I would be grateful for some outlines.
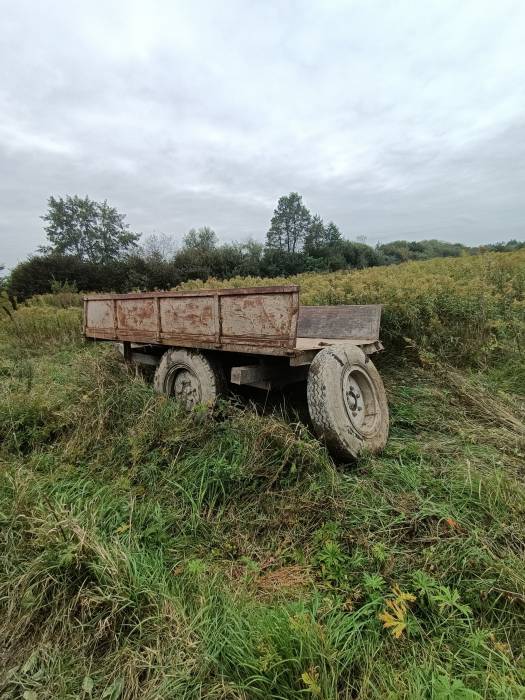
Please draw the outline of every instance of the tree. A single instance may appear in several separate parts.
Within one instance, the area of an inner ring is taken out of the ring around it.
[[[345,261],[344,267],[351,268],[364,268],[379,265],[383,262],[381,254],[375,249],[363,243],[346,240],[342,240],[339,246],[340,252]]]
[[[432,240],[412,241],[399,240],[377,246],[378,252],[383,256],[385,264],[394,264],[411,260],[424,260],[439,257],[457,257],[468,252],[468,248],[459,243],[452,243],[431,239]]]
[[[325,233],[325,239],[327,245],[334,245],[338,244],[343,241],[342,235],[339,229],[336,224],[332,221],[330,221],[326,228]]]
[[[242,260],[240,269],[237,274],[245,276],[261,276],[261,264],[264,252],[264,248],[262,244],[253,240],[249,240],[239,245],[242,253]]]
[[[267,244],[268,249],[289,253],[299,252],[310,227],[311,221],[311,214],[302,201],[302,197],[297,193],[293,192],[280,198],[271,221],[270,229],[267,233]]]
[[[83,198],[75,195],[62,198],[49,197],[47,214],[41,217],[46,224],[44,229],[51,245],[41,249],[41,252],[62,255],[73,255],[84,261],[95,263],[106,263],[121,259],[136,246],[139,235],[129,231],[129,225],[124,223],[125,216],[109,205],[106,200],[102,204],[87,197]]]
[[[197,229],[192,228],[184,237],[183,242],[183,248],[187,249],[196,250],[203,252],[209,252],[215,249],[217,245],[217,237],[214,231],[209,226],[205,226]]]
[[[141,243],[140,251],[146,259],[161,261],[167,261],[173,258],[176,252],[177,248],[175,240],[173,236],[163,233],[155,233],[147,236],[144,239]]]
[[[323,221],[319,215],[315,215],[312,219],[304,242],[304,252],[308,255],[325,259],[338,257],[340,245],[343,240],[341,233],[335,223],[331,221],[326,227]]]
[[[307,256],[302,252],[289,252],[267,247],[263,258],[261,262],[261,272],[263,276],[269,277],[294,275],[311,269],[308,263],[314,260]]]
[[[322,218],[316,214],[311,220],[309,227],[304,239],[304,250],[307,255],[316,256],[326,243],[326,230]]]

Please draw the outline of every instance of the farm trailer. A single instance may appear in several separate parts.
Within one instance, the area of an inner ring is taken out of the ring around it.
[[[369,356],[382,348],[379,338],[381,307],[377,305],[300,306],[298,286],[275,286],[269,287],[187,291],[89,295],[84,297],[84,336],[89,339],[122,343],[125,361],[156,366],[154,384],[156,390],[181,401],[188,410],[199,404],[212,404],[227,388],[228,382],[268,390],[306,379],[308,408],[314,430],[337,458],[346,459],[354,457],[364,450],[376,452],[383,448],[387,439],[389,422],[387,401],[383,383]]]

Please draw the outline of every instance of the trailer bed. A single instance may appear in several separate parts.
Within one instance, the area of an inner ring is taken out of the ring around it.
[[[380,305],[301,306],[299,302],[299,287],[294,285],[230,289],[86,295],[84,299],[84,333],[86,338],[140,344],[194,348],[290,357],[292,363],[300,362],[329,344],[344,343],[358,345],[371,352],[379,348],[379,332],[381,309]]]

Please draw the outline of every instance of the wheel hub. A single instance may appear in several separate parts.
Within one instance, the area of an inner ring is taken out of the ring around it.
[[[182,404],[188,409],[195,407],[201,400],[201,395],[200,384],[196,375],[189,368],[183,367],[175,368],[172,380],[170,393]]]
[[[366,374],[356,366],[347,369],[342,376],[342,391],[345,408],[349,419],[353,427],[360,433],[365,434],[373,432],[376,423],[377,413],[377,399],[373,388]]]

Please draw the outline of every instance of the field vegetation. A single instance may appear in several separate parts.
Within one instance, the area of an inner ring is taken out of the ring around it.
[[[350,274],[346,271],[323,274],[308,273],[289,277],[267,278],[233,278],[226,281],[211,279],[204,285],[200,281],[187,282],[177,288],[264,286],[275,284],[298,284],[301,288],[301,303],[309,305],[378,303],[384,305],[382,320],[382,336],[397,349],[410,344],[419,353],[427,351],[455,365],[484,365],[521,356],[525,338],[525,250],[508,254],[491,253],[479,256],[405,263],[400,265],[355,271]]]
[[[303,304],[383,303],[386,352],[377,360],[390,398],[392,433],[385,453],[349,465],[335,464],[296,413],[287,395],[273,411],[257,402],[247,407],[237,396],[220,404],[212,414],[183,414],[176,403],[154,394],[149,379],[126,367],[111,347],[82,343],[80,298],[69,290],[36,298],[14,310],[7,302],[0,304],[0,636],[1,698],[222,699],[354,698],[509,699],[525,697],[525,504],[524,477],[525,433],[525,250],[279,279],[237,278],[219,284],[233,287],[286,281],[301,284]]]

